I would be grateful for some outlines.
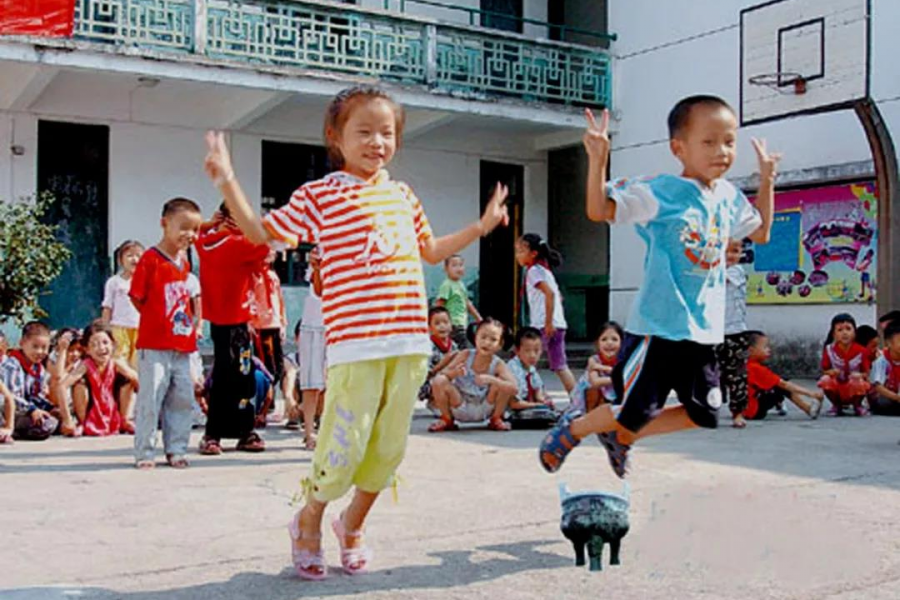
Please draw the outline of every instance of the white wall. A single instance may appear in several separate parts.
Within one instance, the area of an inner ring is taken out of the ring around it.
[[[678,171],[680,166],[668,151],[666,115],[677,100],[690,94],[709,93],[719,95],[737,107],[739,100],[739,13],[742,8],[761,3],[757,0],[634,0],[610,3],[610,29],[620,37],[611,49],[616,57],[614,96],[619,117],[611,161],[613,177]],[[784,152],[781,171],[870,160],[871,154],[861,126],[851,110],[783,120],[741,129],[738,159],[729,176],[744,177],[756,171],[755,156],[749,142],[751,136],[767,138],[769,147]],[[872,94],[893,131],[900,131],[900,81],[895,64],[900,45],[894,26],[900,18],[900,3],[883,0],[872,0]],[[750,307],[750,325],[812,340],[821,338],[833,313],[848,310],[862,322],[873,322],[876,311],[872,307],[857,305],[829,305],[821,306]],[[624,318],[642,278],[643,245],[630,228],[613,228],[611,245],[611,311],[614,318]]]

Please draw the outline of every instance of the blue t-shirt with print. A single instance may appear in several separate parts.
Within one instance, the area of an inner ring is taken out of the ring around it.
[[[615,224],[632,224],[647,246],[644,268],[644,279],[625,328],[632,334],[655,336],[671,340],[689,340],[704,344],[719,344],[724,339],[726,246],[730,238],[741,239],[754,232],[762,223],[761,217],[742,192],[725,179],[716,180],[709,189],[696,180],[672,175],[662,175],[650,178],[622,179],[608,183],[607,196],[616,203]]]

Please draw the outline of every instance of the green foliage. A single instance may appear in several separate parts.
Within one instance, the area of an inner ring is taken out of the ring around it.
[[[68,248],[57,240],[56,234],[58,227],[41,221],[54,199],[50,193],[42,193],[36,198],[14,202],[0,201],[0,322],[6,322],[11,318],[20,324],[30,317],[42,318],[48,316],[39,304],[39,297],[46,293],[45,289],[62,271],[71,254]]]

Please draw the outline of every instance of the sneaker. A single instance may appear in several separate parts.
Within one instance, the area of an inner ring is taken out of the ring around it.
[[[784,406],[784,402],[780,402],[776,404],[776,413],[780,416],[785,416],[787,415],[787,411]]]
[[[830,416],[842,416],[843,412],[842,413],[842,409],[835,405],[832,405],[827,414]]]
[[[822,407],[822,402],[814,399],[810,401],[809,411],[808,415],[811,420],[815,420],[819,417]]]
[[[868,411],[865,407],[861,405],[856,405],[858,406],[854,406],[854,412],[856,416],[864,416],[868,415]]]

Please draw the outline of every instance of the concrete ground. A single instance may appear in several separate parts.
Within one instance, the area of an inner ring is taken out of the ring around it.
[[[434,598],[493,598],[730,599],[900,599],[900,419],[842,417],[809,421],[795,410],[741,430],[693,431],[643,441],[633,453],[631,483],[631,533],[623,540],[622,565],[594,573],[574,566],[571,548],[560,533],[557,481],[565,480],[574,489],[620,490],[597,443],[591,439],[574,452],[557,478],[541,471],[535,456],[541,432],[494,433],[479,429],[436,435],[425,432],[430,419],[422,413],[414,421],[397,504],[387,492],[374,509],[367,535],[376,555],[373,573],[352,579],[332,568],[330,580],[315,585],[293,577],[285,525],[295,508],[290,505],[311,458],[296,434],[272,427],[264,432],[270,448],[261,456],[229,452],[219,457],[191,456],[193,466],[185,472],[161,467],[146,473],[132,469],[131,438],[53,440],[0,448],[0,573],[0,597],[18,599],[97,598],[153,599]],[[339,565],[335,540],[327,531],[324,539],[330,566]]]

